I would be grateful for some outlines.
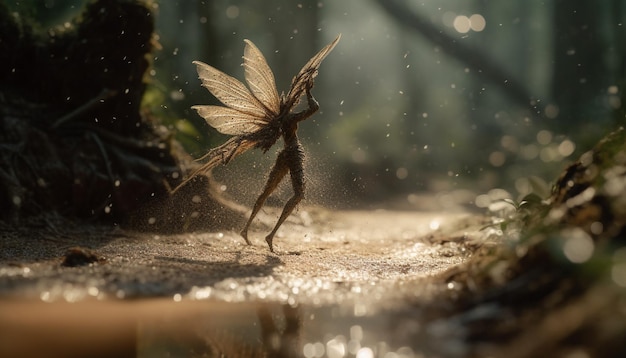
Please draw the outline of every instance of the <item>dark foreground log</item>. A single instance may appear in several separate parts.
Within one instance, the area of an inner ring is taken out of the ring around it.
[[[153,37],[154,17],[149,2],[126,0],[90,2],[76,18],[62,26],[40,31],[35,21],[0,2],[0,200],[0,218],[17,220],[21,217],[53,212],[64,216],[112,222],[169,231],[226,225],[238,216],[233,206],[217,197],[208,178],[200,178],[174,197],[170,197],[169,190],[179,184],[187,166],[194,165],[172,137],[172,133],[148,113],[142,113],[141,102],[146,86],[146,74],[151,65],[151,53],[158,45]]]

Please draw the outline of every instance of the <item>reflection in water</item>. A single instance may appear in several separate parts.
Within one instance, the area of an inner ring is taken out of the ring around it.
[[[205,310],[204,305],[212,305],[208,302],[196,303],[183,302],[182,304],[201,305],[192,317],[187,317],[164,315],[155,322],[153,317],[140,321],[138,339],[138,357],[162,356],[243,357],[304,357],[309,358],[320,357],[339,358],[343,357],[374,358],[388,358],[415,357],[414,350],[409,347],[410,342],[394,347],[399,342],[393,342],[394,329],[385,329],[393,325],[393,315],[376,315],[376,317],[360,317],[353,315],[349,307],[333,306],[318,307],[282,305],[271,303],[243,304],[233,303],[216,311],[211,309]]]

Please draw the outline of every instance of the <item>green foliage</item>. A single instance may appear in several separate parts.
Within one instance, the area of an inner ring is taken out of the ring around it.
[[[499,201],[509,205],[514,210],[499,210],[500,216],[496,218],[494,223],[484,226],[482,229],[497,227],[504,233],[509,229],[513,227],[517,229],[523,228],[527,228],[532,225],[541,221],[545,216],[550,208],[549,201],[545,199],[548,186],[545,182],[536,177],[531,180],[533,191],[519,200],[515,200],[506,198]]]

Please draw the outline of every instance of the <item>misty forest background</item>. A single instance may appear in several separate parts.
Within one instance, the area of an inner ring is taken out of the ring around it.
[[[608,132],[624,124],[624,90],[626,75],[626,5],[620,0],[593,2],[583,0],[507,1],[485,0],[401,1],[381,0],[301,1],[269,0],[155,1],[157,37],[162,48],[155,53],[143,108],[157,115],[192,155],[198,157],[226,138],[207,126],[189,106],[217,102],[199,83],[192,60],[201,60],[243,81],[241,58],[245,38],[252,40],[265,55],[276,76],[279,91],[287,91],[292,77],[311,56],[341,32],[342,41],[323,63],[313,91],[322,111],[301,125],[299,133],[307,151],[308,202],[341,207],[392,200],[419,207],[417,198],[424,193],[453,196],[452,201],[474,205],[476,195],[502,188],[515,198],[532,191],[533,176],[549,181]],[[245,154],[226,168],[218,168],[214,173],[232,196],[256,196],[275,155],[271,155]],[[78,12],[83,1],[47,1],[33,4],[34,16],[51,27]]]

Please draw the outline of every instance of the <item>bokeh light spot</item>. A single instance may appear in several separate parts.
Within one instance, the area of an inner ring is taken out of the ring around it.
[[[470,31],[471,26],[470,21],[468,17],[463,15],[462,15],[455,17],[453,24],[455,30],[460,33],[466,33]]]
[[[486,21],[484,17],[482,15],[478,14],[474,14],[469,17],[470,25],[471,29],[476,32],[480,32],[484,30],[486,26]]]
[[[563,252],[567,259],[573,263],[583,263],[587,261],[592,257],[594,250],[594,244],[592,239],[586,232],[579,228],[574,228],[570,229],[565,229],[560,232],[565,241],[563,247]]]

